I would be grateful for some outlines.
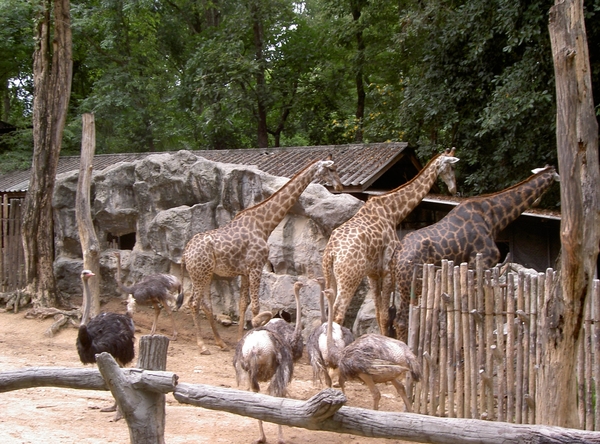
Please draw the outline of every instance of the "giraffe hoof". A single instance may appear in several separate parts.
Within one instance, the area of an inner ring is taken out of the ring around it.
[[[211,353],[209,349],[207,348],[205,348],[199,352],[201,353],[199,354],[204,355],[211,355]]]

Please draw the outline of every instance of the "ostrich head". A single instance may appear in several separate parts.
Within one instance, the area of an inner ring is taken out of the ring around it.
[[[95,275],[91,270],[85,269],[81,272],[81,278],[84,280],[86,280]]]

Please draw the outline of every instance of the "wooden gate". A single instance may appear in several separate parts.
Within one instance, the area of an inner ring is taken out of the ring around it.
[[[10,292],[25,287],[25,268],[24,253],[21,236],[21,229],[22,213],[24,198],[10,198],[5,194],[2,200],[2,216],[1,225],[2,231],[0,263],[0,292]]]

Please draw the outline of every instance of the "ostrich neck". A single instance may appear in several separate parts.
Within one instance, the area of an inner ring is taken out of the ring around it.
[[[297,309],[296,316],[296,323],[294,332],[294,336],[298,336],[301,332],[301,309],[299,297],[298,292],[295,292],[296,308]]]
[[[118,260],[117,267],[116,266],[117,274],[117,278],[116,282],[119,289],[124,293],[129,294],[133,293],[134,288],[125,286],[121,281],[120,264],[120,256],[117,256]]]
[[[83,283],[83,311],[81,323],[80,325],[85,326],[89,320],[90,315],[91,305],[90,291],[87,279],[82,279]]]
[[[327,322],[327,317],[325,313],[325,303],[323,294],[321,292],[319,300],[320,308],[321,319],[321,323],[323,323]]]
[[[326,344],[327,342],[327,352],[328,360],[337,366],[339,359],[339,351],[336,346],[333,340],[333,304],[330,298],[326,298],[328,299],[328,314]]]

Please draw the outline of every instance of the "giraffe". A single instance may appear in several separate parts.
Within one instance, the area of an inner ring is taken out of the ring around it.
[[[396,227],[420,202],[440,175],[453,195],[456,190],[453,164],[459,160],[451,150],[437,155],[429,162],[417,176],[407,183],[382,195],[371,197],[354,216],[333,231],[324,251],[322,262],[322,271],[325,278],[325,287],[334,289],[336,297],[333,309],[335,322],[342,325],[350,302],[363,278],[367,275],[369,282],[369,292],[375,303],[378,323],[383,335],[387,319],[387,308],[390,288],[388,263],[398,241]]]
[[[336,191],[342,191],[342,186],[333,161],[329,159],[314,161],[293,177],[277,191],[259,204],[241,211],[227,224],[219,228],[196,234],[187,244],[182,255],[181,264],[182,281],[186,267],[192,282],[193,290],[189,302],[195,326],[198,344],[201,354],[210,354],[201,337],[198,315],[198,305],[202,308],[211,326],[216,343],[223,350],[228,348],[218,334],[213,316],[210,292],[210,285],[213,274],[225,277],[241,276],[239,311],[239,322],[238,339],[242,337],[244,327],[246,310],[251,299],[253,317],[259,313],[259,292],[262,270],[268,259],[269,248],[267,242],[269,235],[283,219],[288,211],[296,202],[306,187],[316,178],[320,178],[331,183]]]
[[[457,206],[438,222],[429,226],[410,233],[401,239],[395,251],[390,264],[391,270],[400,298],[395,326],[398,339],[406,341],[407,336],[408,310],[414,266],[425,264],[441,264],[442,259],[452,260],[456,264],[466,262],[473,266],[477,253],[482,253],[483,266],[490,269],[500,261],[500,253],[495,243],[496,236],[524,211],[533,205],[554,182],[560,179],[554,167],[546,167],[533,170],[534,174],[527,179],[500,192],[469,198]]]

